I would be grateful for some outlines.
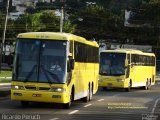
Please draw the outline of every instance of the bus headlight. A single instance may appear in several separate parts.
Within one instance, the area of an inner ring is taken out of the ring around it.
[[[117,79],[117,82],[124,82],[124,79]]]
[[[22,86],[16,85],[12,85],[11,88],[13,89],[20,90],[24,90],[24,87]]]
[[[56,88],[51,88],[51,91],[54,92],[65,92],[67,90],[65,88],[55,87]]]

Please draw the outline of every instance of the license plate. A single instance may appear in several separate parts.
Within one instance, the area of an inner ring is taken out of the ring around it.
[[[41,97],[41,94],[33,94],[32,97]]]

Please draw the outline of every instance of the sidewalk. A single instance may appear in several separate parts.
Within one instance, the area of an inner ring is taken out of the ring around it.
[[[11,77],[0,77],[0,80],[8,79],[6,80],[13,78]]]
[[[10,86],[12,84],[10,83],[0,83],[0,87],[3,86]]]

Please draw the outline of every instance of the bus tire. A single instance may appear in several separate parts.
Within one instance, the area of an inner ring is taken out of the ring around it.
[[[104,91],[108,89],[106,87],[102,87],[103,92]]]
[[[83,102],[88,102],[90,99],[90,87],[89,85],[87,92],[87,96],[83,98],[82,99]]]
[[[23,107],[28,107],[29,103],[28,101],[21,101],[22,108]]]
[[[131,79],[128,85],[128,88],[125,88],[126,93],[127,92],[130,92],[131,90],[132,84]]]
[[[93,83],[90,88],[89,94],[90,92],[89,97],[89,101],[91,101],[93,96]]]
[[[151,78],[148,83],[148,91],[151,87]]]
[[[149,81],[147,79],[146,84],[144,87],[144,90],[148,90],[149,88]]]
[[[63,107],[65,109],[69,109],[71,107],[72,103],[74,100],[74,90],[73,87],[70,95],[70,101],[69,102],[64,104]]]

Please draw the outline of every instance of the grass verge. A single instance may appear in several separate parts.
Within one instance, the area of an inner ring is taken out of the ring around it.
[[[11,77],[12,75],[12,71],[1,71],[0,73],[0,77]]]

